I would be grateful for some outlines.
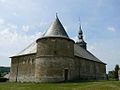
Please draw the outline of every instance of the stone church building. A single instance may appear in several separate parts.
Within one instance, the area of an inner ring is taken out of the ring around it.
[[[11,62],[10,81],[13,82],[58,82],[70,80],[79,80],[98,79],[106,79],[106,64],[100,60],[87,50],[87,44],[83,39],[83,33],[80,24],[78,36],[78,40],[76,43],[74,40],[70,39],[65,30],[58,17],[56,16],[55,20],[53,22],[49,28],[44,34],[43,36],[39,38],[34,42],[18,54],[14,56],[11,57]]]

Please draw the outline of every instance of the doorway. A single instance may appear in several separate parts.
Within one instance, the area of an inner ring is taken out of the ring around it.
[[[68,79],[68,69],[64,69],[64,81],[67,81]]]

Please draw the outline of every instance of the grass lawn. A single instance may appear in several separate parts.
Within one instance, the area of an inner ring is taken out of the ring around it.
[[[0,90],[120,90],[120,81],[85,81],[85,82],[83,81],[81,82],[74,82],[58,83],[12,83],[8,82],[4,83],[0,83]]]

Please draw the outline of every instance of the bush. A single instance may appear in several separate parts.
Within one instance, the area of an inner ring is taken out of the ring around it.
[[[9,80],[10,79],[6,78],[0,77],[0,82],[5,82]]]

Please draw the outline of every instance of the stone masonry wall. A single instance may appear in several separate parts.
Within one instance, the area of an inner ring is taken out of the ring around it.
[[[65,75],[64,77],[65,73],[65,69],[69,70],[68,71],[68,80],[72,80],[74,78],[74,74],[75,68],[73,67],[74,63],[74,60],[72,58],[66,57],[40,57],[42,58],[37,58],[36,61],[36,70],[35,72],[36,82],[57,82],[64,81],[65,79]]]
[[[36,61],[36,65],[35,69],[36,67],[35,73],[36,81],[39,82],[52,82],[65,81],[65,76],[67,80],[73,79],[74,74],[73,71],[75,71],[74,66],[73,68],[74,64],[74,41],[67,38],[59,37],[48,37],[46,38],[38,39],[37,42],[37,48]],[[65,71],[66,69],[66,76],[65,75],[64,77]]]
[[[32,55],[26,55],[17,57],[13,57],[11,61],[11,70],[10,77],[10,81],[25,82],[31,82],[35,80],[35,76],[34,78],[35,72],[35,55],[34,54]]]
[[[75,66],[76,70],[77,74],[76,72],[77,78],[82,80],[83,78],[83,80],[90,79],[105,79],[106,75],[106,71],[105,66],[104,64],[93,61],[78,57],[75,57],[76,68]]]
[[[46,38],[38,39],[37,42],[37,57],[42,56],[64,56],[73,57],[74,55],[74,42],[73,41],[69,39],[63,38],[57,37],[59,38],[55,37],[49,37],[51,38]]]

